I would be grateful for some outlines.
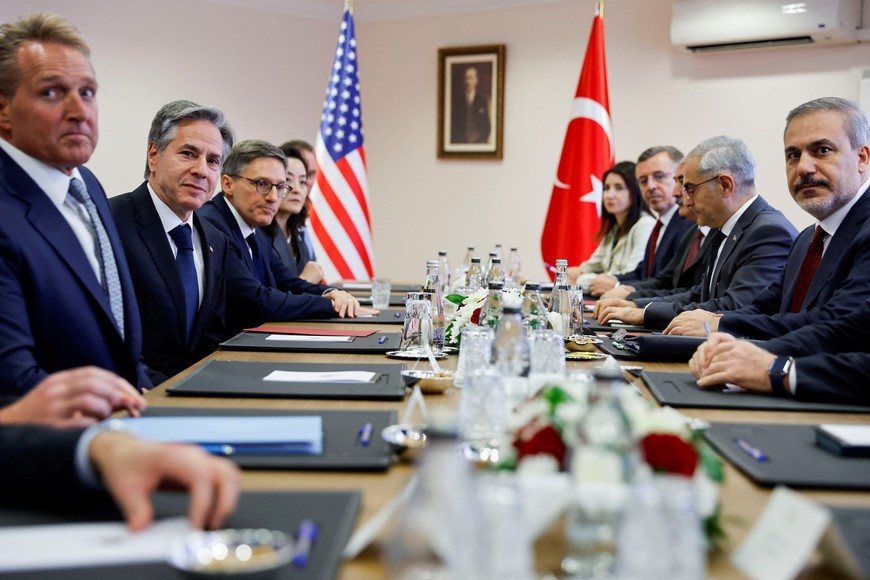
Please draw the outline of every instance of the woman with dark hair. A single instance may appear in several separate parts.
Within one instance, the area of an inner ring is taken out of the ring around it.
[[[613,166],[604,173],[601,207],[601,225],[596,235],[599,245],[589,259],[578,266],[568,269],[569,280],[575,280],[584,288],[597,275],[603,273],[616,274],[632,271],[643,257],[646,245],[656,221],[649,212],[643,198],[635,176],[635,163],[626,160]]]
[[[308,167],[301,152],[297,148],[281,146],[288,160],[287,182],[290,186],[289,194],[282,199],[277,212],[271,224],[264,229],[272,237],[272,245],[281,259],[293,274],[312,283],[320,283],[323,279],[323,272],[320,266],[313,260],[304,237],[305,225],[308,214],[307,198],[309,190],[307,181]]]

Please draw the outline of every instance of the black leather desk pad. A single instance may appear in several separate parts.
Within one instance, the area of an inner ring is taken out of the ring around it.
[[[384,471],[391,466],[392,452],[386,441],[381,438],[380,433],[384,428],[397,422],[396,411],[376,410],[287,410],[154,407],[147,409],[143,416],[321,416],[323,423],[323,451],[322,455],[284,454],[233,455],[227,457],[245,469],[282,469],[328,471]],[[366,423],[372,423],[370,444],[366,446],[360,445],[359,430]]]
[[[391,294],[389,301],[389,306],[394,307],[404,307],[405,305],[406,297],[404,293],[399,294]],[[354,290],[353,295],[362,305],[371,306],[372,302],[370,294],[362,294]]]
[[[220,344],[222,348],[233,350],[257,350],[291,352],[351,353],[385,353],[389,351],[399,349],[401,338],[401,333],[390,333],[378,332],[366,337],[352,337],[351,342],[319,342],[268,340],[269,333],[251,332],[244,331]],[[385,337],[384,343],[379,343],[380,337]]]
[[[677,407],[734,409],[780,411],[856,413],[870,413],[870,407],[844,404],[807,401],[801,401],[791,398],[745,392],[724,392],[720,389],[701,389],[697,387],[695,378],[689,373],[669,372],[645,372],[641,376],[658,402]]]
[[[402,325],[404,321],[405,310],[401,308],[389,308],[391,309],[382,310],[379,314],[372,317],[348,318],[320,318],[302,319],[294,320],[294,322],[309,323],[340,323],[344,324],[349,323],[368,324],[397,324]]]
[[[379,363],[359,364],[258,362],[211,360],[176,385],[167,389],[168,395],[216,397],[336,399],[373,400],[402,400],[405,395],[405,388],[401,371],[407,367],[402,363]],[[263,377],[276,370],[283,371],[308,372],[368,371],[379,373],[373,382],[294,382],[264,381]]]
[[[704,435],[707,440],[719,453],[756,483],[766,486],[784,485],[800,488],[870,490],[870,458],[844,457],[828,452],[815,444],[815,425],[735,423],[716,423],[712,424]],[[763,452],[768,461],[759,461],[738,446],[736,439],[742,439],[751,446]]]
[[[826,506],[833,516],[833,525],[839,533],[839,537],[859,569],[862,577],[866,578],[870,577],[870,508],[853,508],[837,506]]]
[[[318,536],[312,546],[308,565],[304,568],[296,568],[291,565],[277,573],[276,578],[283,580],[319,580],[336,577],[342,560],[342,553],[351,533],[360,508],[361,494],[357,491],[347,492],[242,492],[236,512],[223,524],[227,528],[265,528],[283,531],[296,537],[297,527],[303,519],[312,519],[318,526]],[[127,580],[182,579],[188,577],[165,563],[159,562],[66,569],[46,570],[0,574],[5,579],[50,580]],[[120,513],[111,501],[102,496],[97,500],[71,507],[76,512],[57,512],[0,506],[0,526],[12,526],[80,523],[122,520]],[[179,493],[159,493],[154,496],[156,518],[187,516],[187,495]]]

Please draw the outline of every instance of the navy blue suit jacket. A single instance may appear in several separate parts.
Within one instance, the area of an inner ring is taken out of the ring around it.
[[[655,297],[668,295],[682,292],[701,282],[712,244],[710,243],[717,230],[711,230],[703,240],[698,252],[688,268],[683,269],[690,249],[699,230],[695,227],[687,230],[679,241],[673,257],[665,267],[654,276],[634,283],[635,291],[628,295],[627,300],[631,300],[641,307],[652,301]]]
[[[282,321],[300,318],[330,318],[333,314],[332,302],[321,295],[327,286],[312,284],[291,275],[272,249],[269,237],[258,229],[256,233],[261,251],[260,255],[265,261],[265,283],[261,284],[253,275],[254,267],[250,252],[236,221],[221,192],[196,212],[202,218],[207,220],[225,235],[248,271],[247,284],[231,284],[228,290],[231,305],[236,298],[250,304],[250,284],[256,285],[256,296],[254,301],[257,307],[256,319],[261,319],[257,324],[268,321]],[[228,323],[232,331],[244,326],[253,324],[250,317],[232,307],[228,312]],[[239,319],[243,315],[246,322]]]
[[[707,265],[701,282],[685,292],[657,299],[646,307],[644,315],[644,325],[651,328],[663,328],[679,313],[687,310],[702,309],[711,311],[736,309],[751,302],[758,293],[773,282],[779,274],[786,260],[797,231],[786,218],[759,196],[740,217],[728,237],[722,243],[722,250],[716,262],[717,248],[711,247]]]
[[[667,266],[676,253],[679,242],[687,230],[694,230],[695,224],[679,215],[679,213],[675,213],[668,224],[663,235],[658,240],[651,270],[648,277],[646,267],[650,251],[651,237],[647,243],[643,258],[633,271],[617,275],[616,278],[622,283],[630,284],[635,281],[643,280],[656,275]]]
[[[78,240],[67,222],[49,198],[23,170],[4,151],[0,150],[0,395],[19,397],[50,373],[87,365],[94,365],[115,372],[139,388],[152,386],[141,360],[141,330],[138,306],[122,245],[111,216],[103,189],[91,172],[80,167],[81,174],[102,219],[114,252],[124,299],[125,338],[121,337],[113,320],[108,300]]]
[[[75,465],[75,449],[84,429],[58,429],[29,425],[0,425],[0,464],[5,467],[3,475],[0,479],[0,497],[7,501],[33,500],[42,503],[60,493],[66,496],[85,491],[77,473]]]
[[[726,312],[719,324],[719,330],[743,337],[766,339],[776,337],[811,324],[840,318],[856,310],[870,295],[870,213],[870,192],[866,192],[853,206],[831,239],[821,261],[799,312],[789,312],[799,272],[814,232],[814,225],[803,231],[794,244],[785,267],[776,281],[757,296],[751,304],[733,312]]]
[[[143,329],[143,358],[151,369],[153,382],[158,383],[190,366],[217,348],[219,343],[228,338],[225,317],[227,302],[226,280],[233,276],[233,263],[241,262],[230,248],[226,237],[211,224],[194,215],[192,222],[199,234],[203,251],[203,294],[189,341],[186,336],[186,311],[183,285],[169,241],[145,183],[132,192],[111,198],[109,203],[124,246],[139,304]]]
[[[771,352],[783,356],[796,357],[797,390],[796,398],[800,399],[839,402],[857,402],[870,405],[870,303],[865,296],[864,302],[854,311],[837,319],[807,325],[767,342],[764,347]]]

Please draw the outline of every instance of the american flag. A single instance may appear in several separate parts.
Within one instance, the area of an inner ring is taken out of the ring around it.
[[[356,40],[351,7],[346,4],[341,25],[334,61],[324,103],[319,134],[316,140],[315,152],[318,168],[316,182],[311,191],[311,209],[310,216],[318,262],[322,266],[326,281],[370,279],[373,275],[373,258],[368,186],[363,134]]]

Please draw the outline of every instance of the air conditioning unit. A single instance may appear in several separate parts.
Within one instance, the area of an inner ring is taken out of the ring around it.
[[[672,45],[683,47],[693,52],[705,52],[802,44],[819,45],[856,43],[856,31],[860,25],[861,0],[808,0],[797,2],[770,0],[674,0],[672,7],[672,18],[670,32]]]

